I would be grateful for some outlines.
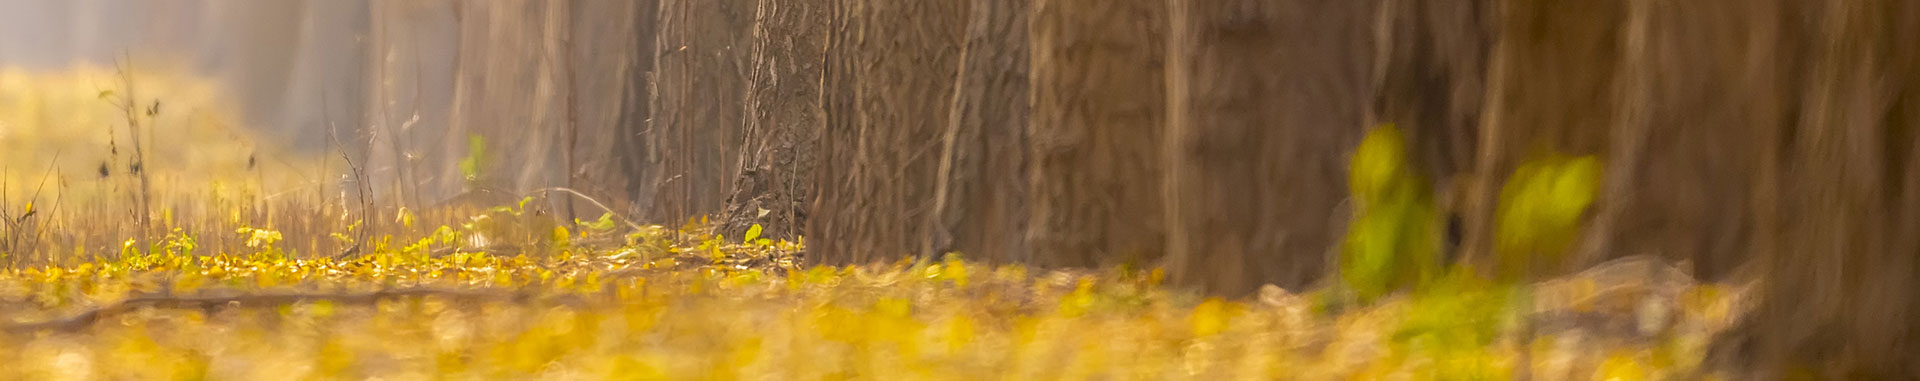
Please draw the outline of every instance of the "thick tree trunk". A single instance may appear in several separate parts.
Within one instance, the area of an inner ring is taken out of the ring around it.
[[[1644,36],[1640,42],[1623,41],[1623,66],[1619,72],[1619,124],[1612,133],[1606,193],[1598,206],[1584,253],[1589,261],[1629,255],[1653,255],[1677,260],[1691,260],[1696,277],[1721,280],[1758,250],[1750,242],[1760,222],[1749,206],[1760,191],[1752,187],[1764,144],[1727,144],[1736,137],[1756,135],[1756,131],[1776,131],[1784,125],[1780,108],[1786,63],[1795,55],[1782,55],[1778,42],[1781,15],[1778,3],[1730,0],[1690,1],[1645,0],[1628,2],[1630,10],[1624,34],[1638,28]]]
[[[1920,28],[1920,6],[1900,1],[1831,1],[1809,7],[1811,59],[1796,126],[1791,131],[1778,184],[1780,223],[1770,244],[1779,247],[1763,260],[1768,276],[1750,334],[1758,339],[1759,363],[1785,365],[1785,371],[1808,370],[1827,378],[1887,379],[1920,377],[1914,364],[1920,360],[1913,346],[1920,323],[1914,291],[1920,245],[1912,229],[1920,219],[1920,200],[1913,189],[1920,179],[1914,147],[1920,146],[1920,99],[1920,60],[1905,44]]]
[[[1241,295],[1269,283],[1292,287],[1302,286],[1327,272],[1326,260],[1344,225],[1345,156],[1361,137],[1373,90],[1370,83],[1376,10],[1374,2],[1261,1],[1238,0],[1179,3],[1172,10],[1168,73],[1170,131],[1166,142],[1169,269],[1176,283],[1199,286],[1212,293]]]
[[[896,1],[888,0],[836,0],[828,45],[824,105],[827,118],[819,136],[819,164],[815,170],[817,196],[809,223],[810,260],[825,263],[860,263],[890,260],[919,251],[932,211],[942,132],[948,117],[963,32],[966,3],[961,0]]]
[[[1032,213],[1029,237],[1035,263],[1045,266],[1089,266],[1133,260],[1156,260],[1164,251],[1164,229],[1160,179],[1162,168],[1159,144],[1164,136],[1165,109],[1163,64],[1166,23],[1165,1],[1035,0],[1031,23],[1032,45],[1032,103],[1031,168]]]
[[[806,201],[811,199],[816,132],[822,122],[820,101],[827,28],[822,21],[828,16],[829,2],[818,0],[758,0],[755,9],[751,56],[745,98],[745,144],[741,149],[732,192],[723,216],[726,223],[725,234],[736,237],[757,223],[764,227],[762,235],[771,238],[795,238],[807,222]]]
[[[949,117],[944,129],[931,225],[923,253],[962,252],[975,259],[997,262],[1017,262],[1029,260],[1025,236],[1028,216],[1027,163],[1029,98],[1028,85],[1028,26],[1029,0],[971,0],[965,44]]]

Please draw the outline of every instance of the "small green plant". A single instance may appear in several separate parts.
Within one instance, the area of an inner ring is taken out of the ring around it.
[[[1598,194],[1601,172],[1599,160],[1591,156],[1574,157],[1552,156],[1524,163],[1508,180],[1502,189],[1496,217],[1495,245],[1499,274],[1505,279],[1517,279],[1533,273],[1555,270],[1578,235],[1580,219]]]
[[[1411,168],[1408,162],[1407,144],[1401,132],[1391,124],[1373,129],[1364,139],[1352,157],[1349,179],[1354,215],[1342,248],[1340,267],[1341,277],[1347,287],[1364,303],[1396,290],[1418,286],[1435,278],[1440,270],[1438,217],[1427,184]]]
[[[468,155],[458,162],[458,166],[463,177],[471,188],[478,189],[484,179],[482,171],[488,160],[485,138],[480,135],[472,133],[469,137],[469,148]]]

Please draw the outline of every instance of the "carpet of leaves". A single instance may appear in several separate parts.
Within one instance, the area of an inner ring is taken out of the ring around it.
[[[1462,280],[1360,306],[1341,303],[1333,291],[1294,293],[1270,287],[1247,299],[1204,298],[1163,286],[1156,270],[1042,271],[1014,266],[989,267],[952,256],[939,260],[847,267],[797,267],[802,245],[788,242],[724,243],[712,236],[680,240],[655,237],[601,250],[560,246],[538,256],[426,250],[426,244],[339,259],[293,259],[268,248],[245,254],[197,254],[178,242],[108,260],[0,272],[0,379],[1247,379],[1510,379],[1523,372],[1542,379],[1654,379],[1686,376],[1700,361],[1706,339],[1738,315],[1735,289],[1674,278],[1664,282],[1631,281],[1658,267],[1639,262],[1525,287],[1501,287]]]

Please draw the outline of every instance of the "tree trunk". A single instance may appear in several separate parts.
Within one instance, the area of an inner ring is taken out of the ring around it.
[[[1526,0],[1502,0],[1494,12],[1494,44],[1490,51],[1487,84],[1472,166],[1462,191],[1460,210],[1465,235],[1462,245],[1466,261],[1485,271],[1493,269],[1494,218],[1502,185],[1521,162],[1553,154],[1578,155],[1603,155],[1608,150],[1611,127],[1617,125],[1617,82],[1625,6],[1618,2],[1545,2]],[[1565,270],[1554,265],[1537,271]]]
[[[1790,130],[1778,184],[1780,224],[1768,244],[1779,247],[1762,260],[1768,277],[1750,334],[1758,338],[1759,364],[1783,364],[1788,372],[1809,371],[1827,378],[1886,379],[1918,377],[1914,344],[1920,321],[1914,291],[1920,245],[1913,229],[1920,221],[1920,164],[1914,149],[1920,145],[1920,99],[1920,63],[1912,49],[1901,49],[1920,28],[1920,6],[1900,1],[1833,1],[1809,6],[1808,16],[1811,60],[1796,127]]]
[[[1029,237],[1035,263],[1044,266],[1092,266],[1132,260],[1157,260],[1164,251],[1164,230],[1160,184],[1162,169],[1159,144],[1164,135],[1165,110],[1163,62],[1166,25],[1165,1],[1036,0],[1032,10],[1032,103],[1031,168],[1032,213]]]
[[[888,0],[840,0],[835,2],[828,48],[824,103],[826,122],[821,128],[815,182],[817,194],[808,229],[811,262],[843,264],[892,260],[919,250],[928,227],[940,150],[940,136],[948,116],[962,38],[965,1],[959,0],[894,1]]]
[[[649,159],[654,156],[648,137],[652,102],[650,94],[652,83],[657,76],[654,66],[659,33],[658,0],[626,2],[631,9],[621,13],[632,15],[631,34],[625,39],[614,39],[626,43],[628,59],[617,66],[623,80],[602,82],[620,88],[605,94],[619,93],[618,112],[610,118],[609,133],[597,148],[590,148],[588,152],[602,152],[605,162],[590,159],[587,175],[621,196],[614,201],[616,209],[631,214],[628,218],[639,217],[639,212],[652,204],[657,190],[658,168],[654,167]]]
[[[973,259],[1002,263],[1029,260],[1025,237],[1028,214],[1026,164],[1029,104],[1028,81],[1028,24],[1029,0],[972,0],[956,90],[944,132],[930,229],[923,253],[963,252]]]
[[[1375,105],[1378,122],[1395,124],[1407,132],[1413,155],[1422,173],[1439,185],[1444,185],[1456,175],[1470,169],[1477,129],[1480,122],[1489,50],[1491,43],[1489,0],[1387,0],[1380,4],[1385,15],[1385,39],[1376,42],[1382,55],[1375,64],[1384,65]]]
[[[757,0],[752,38],[753,44],[745,97],[745,145],[741,148],[740,167],[735,172],[733,191],[723,216],[726,226],[724,234],[737,237],[756,223],[764,227],[762,235],[771,238],[794,238],[804,227],[807,220],[806,200],[811,200],[811,178],[816,131],[822,122],[820,100],[827,27],[822,21],[828,14],[829,2],[817,0]]]
[[[692,217],[720,212],[730,191],[741,142],[743,90],[746,85],[745,68],[753,17],[754,0],[661,0],[660,5],[657,50],[650,108],[652,115],[648,136],[652,167],[657,169],[655,183],[659,188],[645,217],[673,225]]]
[[[1375,123],[1393,123],[1407,134],[1416,171],[1430,183],[1438,209],[1448,213],[1450,223],[1448,255],[1459,243],[1458,209],[1464,206],[1462,186],[1470,182],[1467,172],[1472,170],[1485,93],[1489,51],[1492,44],[1492,0],[1387,0],[1381,2],[1382,39],[1375,44],[1382,55],[1374,59],[1380,69],[1374,106]]]
[[[1266,283],[1300,287],[1326,273],[1329,249],[1337,243],[1345,217],[1345,156],[1361,137],[1370,102],[1375,6],[1373,2],[1342,2],[1235,0],[1179,3],[1172,8],[1168,77],[1170,130],[1166,142],[1169,269],[1176,283],[1198,286],[1216,294],[1243,295]]]

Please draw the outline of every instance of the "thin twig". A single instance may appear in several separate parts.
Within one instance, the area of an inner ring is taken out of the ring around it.
[[[129,136],[134,148],[133,159],[129,169],[132,175],[137,176],[139,189],[134,198],[138,209],[136,215],[139,231],[137,237],[143,247],[151,230],[150,189],[149,170],[139,132],[141,128],[139,121],[138,99],[136,97],[132,71],[132,61],[130,57],[123,54],[123,60],[117,65],[125,87],[124,102],[119,105],[127,120]],[[155,117],[157,108],[148,112],[148,118]]]
[[[337,128],[330,116],[330,105],[324,90],[322,94],[323,116],[328,128],[328,137],[331,144],[337,149],[352,173],[355,184],[355,191],[359,196],[361,207],[361,222],[365,223],[359,231],[353,245],[333,256],[337,258],[355,254],[361,251],[361,245],[372,236],[373,223],[372,202],[369,198],[372,189],[362,167],[355,163],[337,137]]]
[[[544,195],[548,193],[557,192],[567,193],[589,202],[590,203],[618,219],[623,223],[636,230],[642,230],[642,226],[626,218],[601,202],[578,191],[572,189],[561,187],[553,187],[534,190],[523,195],[523,196]]]

